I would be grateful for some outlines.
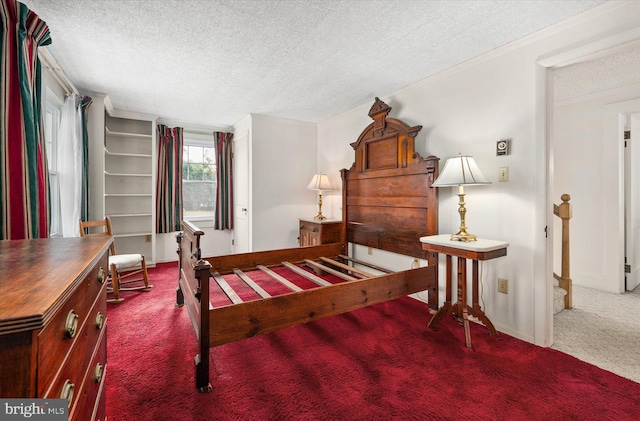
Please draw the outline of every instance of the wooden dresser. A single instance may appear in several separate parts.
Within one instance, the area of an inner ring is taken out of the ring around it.
[[[69,420],[104,420],[106,410],[104,389],[106,366],[106,283],[108,252],[112,237],[86,237],[25,240],[12,240],[0,241],[0,398],[66,398],[69,402]]]
[[[333,243],[337,243],[341,241],[342,221],[324,219],[326,220],[300,219],[299,222],[299,240],[300,246],[312,246]]]

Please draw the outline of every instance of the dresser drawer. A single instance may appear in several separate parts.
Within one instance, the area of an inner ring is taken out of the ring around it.
[[[303,221],[300,221],[300,226],[299,224],[300,231],[303,231],[311,233],[315,233],[319,232],[319,228],[320,228],[319,224],[316,224]]]
[[[82,339],[85,346],[89,346],[91,350],[97,339],[95,323],[98,310],[106,318],[106,283],[99,280],[99,273],[102,269],[104,274],[101,279],[106,279],[107,255],[105,254],[96,265],[82,281],[68,299],[38,336],[38,396],[43,396],[49,389],[62,363],[72,347],[78,348],[77,342]],[[87,342],[87,335],[93,338]],[[97,307],[94,304],[104,302]]]
[[[74,344],[55,378],[43,395],[44,398],[61,398],[65,384],[69,384],[73,385],[73,396],[70,403],[70,408],[72,411],[82,391],[81,388],[86,374],[91,371],[89,366],[99,341],[97,340],[103,336],[99,334],[105,331],[105,324],[96,336],[93,332],[97,330],[93,325],[85,325],[79,336],[75,339]]]
[[[106,370],[106,330],[103,330],[100,335],[100,339],[97,343],[93,356],[89,365],[77,398],[77,401],[69,418],[71,420],[86,421],[104,417],[105,400],[104,393],[104,389]]]

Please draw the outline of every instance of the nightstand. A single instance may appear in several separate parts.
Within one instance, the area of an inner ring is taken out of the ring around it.
[[[341,235],[342,221],[325,219],[326,220],[300,219],[299,222],[299,242],[300,246],[311,246],[323,244],[336,243],[341,242]]]
[[[463,324],[465,331],[465,341],[468,348],[472,348],[469,327],[468,315],[471,315],[479,319],[486,327],[490,336],[498,337],[494,326],[479,305],[479,283],[478,268],[479,262],[496,258],[507,255],[508,242],[483,239],[471,242],[451,241],[451,234],[429,236],[420,238],[423,251],[440,253],[446,255],[446,292],[445,303],[432,318],[428,325],[431,329],[436,329],[441,318],[449,314],[455,314],[458,320]],[[467,259],[472,259],[472,306],[467,306]],[[458,301],[452,305],[452,283],[455,272],[457,276]],[[457,270],[453,268],[452,256],[457,257]]]

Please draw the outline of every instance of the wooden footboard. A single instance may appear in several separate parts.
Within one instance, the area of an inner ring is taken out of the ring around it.
[[[422,126],[411,126],[400,120],[387,117],[392,108],[377,98],[368,113],[373,122],[366,127],[352,146],[355,152],[355,159],[351,168],[342,170],[342,237],[339,244],[334,244],[204,258],[201,254],[200,241],[203,232],[188,222],[182,222],[183,234],[178,237],[180,258],[179,285],[176,302],[180,306],[186,304],[200,343],[200,353],[196,358],[196,385],[202,391],[212,390],[209,381],[209,347],[215,346],[365,307],[421,291],[428,291],[429,307],[438,309],[437,254],[423,252],[419,238],[437,233],[438,220],[437,189],[431,187],[438,174],[438,157],[432,156],[423,159],[415,150],[415,137]],[[345,256],[348,243],[427,260],[429,266],[395,273]],[[279,285],[278,293],[270,294],[248,275],[249,270]],[[276,273],[275,266],[282,266],[305,279],[306,289]],[[243,300],[224,277],[228,274],[247,295]],[[216,309],[211,304],[210,287],[215,289]],[[317,276],[328,272],[334,278],[330,281]],[[359,268],[363,265],[372,270],[372,274]],[[226,304],[218,306],[220,296]]]
[[[343,244],[333,244],[302,248],[288,249],[223,256],[204,259],[200,258],[200,237],[204,234],[191,224],[184,222],[182,233],[178,236],[180,260],[180,275],[177,302],[179,306],[186,305],[200,344],[200,353],[195,357],[196,373],[196,387],[201,391],[210,391],[209,372],[209,348],[220,345],[361,308],[432,288],[435,284],[435,267],[426,267],[377,276],[369,275],[360,280],[343,274],[344,278],[354,280],[333,284],[317,280],[321,285],[311,289],[297,290],[281,295],[271,296],[262,290],[262,299],[243,301],[232,291],[225,291],[234,304],[214,308],[210,303],[210,280],[214,275],[218,278],[217,282],[226,287],[221,275],[240,269],[242,273],[254,270],[264,270],[283,263],[292,266],[296,263],[308,261],[336,262],[327,255],[337,259],[342,252]],[[317,262],[315,265],[330,271],[335,271]],[[251,282],[249,277],[245,276],[246,282]]]

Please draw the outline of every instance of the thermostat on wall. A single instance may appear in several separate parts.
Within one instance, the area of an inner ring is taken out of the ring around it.
[[[499,156],[508,155],[509,153],[509,140],[511,139],[502,139],[498,141],[497,142],[496,151],[496,155]]]

